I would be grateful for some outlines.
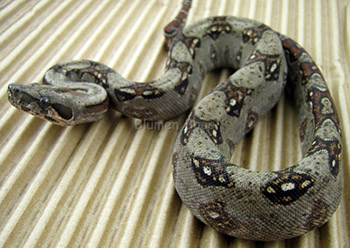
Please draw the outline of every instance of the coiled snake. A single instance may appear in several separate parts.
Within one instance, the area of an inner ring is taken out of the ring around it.
[[[173,173],[176,189],[182,200],[201,221],[226,234],[246,239],[271,240],[295,237],[325,223],[335,211],[340,201],[343,184],[343,176],[341,164],[341,130],[335,107],[321,72],[306,51],[291,39],[272,30],[268,26],[253,20],[228,16],[206,18],[184,27],[191,1],[185,0],[177,17],[165,28],[166,44],[169,50],[165,73],[156,81],[139,83],[127,80],[106,65],[91,61],[74,61],[55,65],[46,72],[43,79],[44,85],[35,84],[29,85],[11,84],[8,88],[9,100],[15,107],[60,125],[70,125],[99,120],[107,110],[110,102],[114,108],[126,115],[149,120],[169,119],[189,109],[194,102],[206,72],[218,67],[230,67],[237,71],[220,84],[194,107],[178,136],[173,155]],[[246,133],[250,131],[257,120],[273,107],[280,97],[286,83],[293,92],[299,115],[300,137],[304,156],[298,163],[286,169],[270,172],[251,171],[230,163],[232,150]]]

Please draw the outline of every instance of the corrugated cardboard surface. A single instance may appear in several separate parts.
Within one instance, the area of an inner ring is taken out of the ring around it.
[[[75,59],[91,59],[105,63],[130,79],[141,80],[156,79],[163,71],[166,58],[162,28],[177,14],[181,0],[111,0],[107,1],[49,0],[1,0],[0,8],[0,247],[350,247],[350,190],[348,186],[350,173],[349,162],[349,104],[350,13],[349,0],[254,0],[194,0],[188,23],[212,15],[237,15],[256,19],[293,38],[305,47],[322,69],[338,109],[343,128],[345,188],[342,202],[336,213],[326,225],[299,238],[275,242],[255,242],[241,240],[222,235],[195,219],[176,194],[172,180],[170,159],[175,139],[184,120],[185,114],[166,123],[140,123],[133,119],[124,117],[111,109],[102,121],[68,128],[59,127],[30,116],[11,107],[7,100],[7,84],[13,82],[28,83],[40,80],[46,69],[58,62]],[[234,153],[233,161],[248,168],[270,170],[288,167],[300,158],[300,152],[295,110],[291,101],[283,97],[276,108],[258,123],[253,132],[244,139]],[[200,98],[220,81],[229,75],[227,70],[210,73],[206,78]]]

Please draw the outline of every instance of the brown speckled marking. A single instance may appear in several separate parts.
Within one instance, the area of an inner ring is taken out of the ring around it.
[[[240,47],[235,58],[235,61],[237,65],[240,65],[242,60],[242,52],[243,48],[241,45]]]
[[[200,48],[201,44],[201,42],[199,38],[197,37],[191,37],[185,36],[182,32],[178,35],[179,37],[179,39],[175,42],[174,43],[180,42],[184,44],[188,50],[193,59],[195,59],[195,53],[196,49]],[[175,45],[171,47],[174,48],[175,46]],[[171,51],[172,53],[172,50]]]
[[[261,188],[261,192],[272,202],[276,204],[284,205],[288,205],[296,201],[305,195],[309,189],[314,185],[315,179],[308,175],[294,172],[290,167],[282,171],[279,172],[275,172],[279,175],[266,185]]]
[[[226,139],[226,143],[227,143],[231,151],[232,150],[233,151],[236,147],[235,143],[230,139]]]
[[[310,105],[312,109],[313,115],[315,122],[315,126],[316,130],[317,130],[324,120],[328,119],[333,121],[335,125],[335,127],[339,130],[340,125],[338,116],[334,110],[334,104],[328,90],[321,90],[317,88],[313,87],[312,87],[308,89],[308,94],[306,98],[306,100]]]
[[[210,55],[211,61],[215,64],[217,64],[218,63],[217,52],[214,46],[215,45],[211,45],[210,48]]]
[[[166,68],[167,70],[175,68],[178,68],[181,72],[181,77],[179,81],[177,83],[174,88],[177,93],[181,95],[182,95],[185,93],[188,86],[189,81],[188,77],[192,74],[192,67],[189,63],[183,62],[179,62],[173,59],[169,59],[167,63],[167,67]]]
[[[307,218],[306,224],[305,227],[309,230],[311,230],[318,226],[320,226],[326,222],[329,212],[328,211],[329,206],[323,201],[319,199],[314,202],[310,215]]]
[[[227,233],[238,228],[242,230],[242,227],[237,220],[233,219],[225,210],[225,203],[220,201],[213,201],[215,202],[206,203],[202,203],[199,208],[201,212],[201,214],[205,220],[209,225],[215,226],[216,229],[221,232]]]
[[[257,62],[261,62],[264,64],[265,68],[265,79],[268,81],[277,80],[279,76],[280,72],[280,69],[281,59],[280,55],[270,55],[262,54],[261,52],[257,51],[253,53],[252,53],[250,57],[248,59],[245,64],[248,65]]]
[[[224,141],[221,135],[220,127],[220,123],[219,123],[215,121],[210,121],[202,120],[198,117],[196,116],[194,112],[192,112],[192,113],[189,117],[187,124],[183,129],[181,135],[181,143],[185,145],[186,144],[187,144],[189,138],[194,129],[199,128],[205,132],[215,144],[220,144]]]
[[[193,170],[196,176],[197,182],[203,186],[221,186],[229,188],[234,187],[234,182],[230,179],[230,175],[225,168],[232,165],[230,164],[226,164],[219,160],[210,160],[202,158],[195,156],[196,157],[191,157]]]
[[[60,65],[59,64],[52,67],[51,69],[57,72],[58,73],[60,73],[68,78],[73,82],[93,82],[102,86],[107,89],[109,85],[107,81],[107,75],[113,71],[109,68],[104,69],[95,69],[99,67],[99,64],[95,62],[91,61],[89,61],[89,67],[85,68],[64,68]],[[45,76],[43,79],[43,84],[49,85]]]
[[[226,97],[226,107],[225,111],[226,111],[228,115],[233,116],[239,117],[240,115],[241,110],[243,106],[245,97],[251,95],[253,91],[244,87],[238,87],[234,86],[231,82],[226,83],[228,84],[217,88],[218,91],[222,91],[225,93]]]
[[[253,45],[257,43],[261,38],[263,33],[267,30],[269,30],[271,29],[267,26],[263,24],[258,27],[246,28],[248,29],[243,30],[243,42],[245,43],[249,41],[250,40]]]
[[[258,114],[256,112],[252,111],[251,110],[248,114],[248,115],[245,128],[245,133],[247,133],[252,130],[254,125],[258,120]]]
[[[315,74],[316,74],[320,75],[321,73],[318,67],[315,63],[307,62],[305,62],[300,65],[300,69],[302,73],[302,77],[301,81],[302,85],[309,83],[311,77]]]
[[[282,44],[286,54],[288,55],[289,59],[289,61],[294,62],[299,59],[302,54],[307,52],[305,52],[305,51],[299,44],[288,38],[287,39],[283,39]]]
[[[311,146],[306,155],[307,156],[308,156],[322,150],[326,150],[328,152],[329,156],[329,167],[331,174],[336,178],[339,172],[340,163],[341,145],[338,141],[327,141],[317,137],[313,142]]]
[[[213,24],[209,26],[208,30],[207,28],[206,34],[210,36],[214,41],[217,40],[222,33],[231,33],[232,29],[232,26],[227,22],[226,21],[226,17],[217,17],[213,19]]]
[[[132,100],[137,97],[141,97],[145,99],[153,99],[162,97],[165,93],[162,89],[156,88],[151,85],[155,82],[149,82],[151,83],[146,83],[134,85],[126,87],[120,87],[119,89],[115,89],[115,95],[120,102],[123,102]]]
[[[309,121],[305,118],[302,122],[300,127],[299,132],[300,141],[303,142],[305,138],[307,128],[308,122]]]

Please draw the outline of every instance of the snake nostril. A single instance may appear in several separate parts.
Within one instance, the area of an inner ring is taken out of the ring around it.
[[[8,94],[13,96],[18,94],[19,92],[19,90],[17,86],[15,85],[17,84],[10,84],[8,87]]]
[[[9,96],[11,94],[13,94],[13,86],[11,83],[8,87],[8,92]]]

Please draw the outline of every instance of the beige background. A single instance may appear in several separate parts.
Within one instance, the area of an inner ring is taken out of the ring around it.
[[[349,247],[350,209],[350,188],[345,187],[343,200],[336,213],[326,225],[299,238],[283,241],[266,243],[245,241],[221,235],[198,221],[181,202],[174,189],[171,173],[170,159],[175,138],[185,118],[185,114],[156,128],[143,125],[130,118],[126,118],[111,109],[104,119],[96,123],[67,128],[58,127],[25,114],[10,106],[7,100],[7,84],[13,82],[28,83],[41,80],[43,74],[48,67],[58,62],[73,59],[93,59],[109,65],[128,78],[138,80],[152,80],[163,73],[166,55],[163,45],[163,27],[177,14],[181,0],[111,0],[107,1],[49,0],[0,0],[0,247]],[[343,127],[345,185],[349,184],[349,103],[350,13],[349,0],[254,0],[194,0],[189,22],[213,15],[237,15],[257,19],[290,36],[304,46],[322,69],[338,109]],[[283,97],[276,108],[258,123],[253,132],[244,139],[234,153],[233,161],[245,167],[253,169],[270,170],[287,167],[300,159],[296,114],[291,101]],[[228,75],[228,70],[213,72],[207,76],[201,96]]]

